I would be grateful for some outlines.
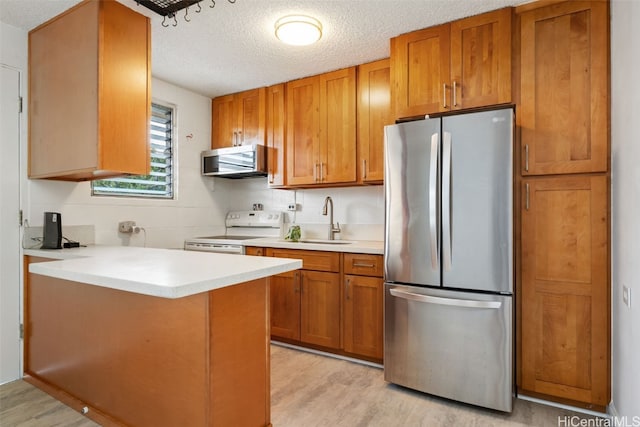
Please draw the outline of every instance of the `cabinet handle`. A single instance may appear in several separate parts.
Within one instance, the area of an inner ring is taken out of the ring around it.
[[[454,79],[453,84],[453,107],[457,107],[457,83]]]
[[[525,165],[524,167],[526,172],[530,171],[529,170],[529,148],[528,144],[525,144]]]
[[[324,164],[322,161],[320,164],[320,180],[321,182],[324,181]]]
[[[443,108],[449,108],[447,107],[446,98],[446,83],[443,83]]]
[[[318,182],[318,167],[318,163],[315,163],[314,166],[314,182]]]
[[[359,267],[370,268],[374,268],[375,266],[374,264],[364,263],[360,263],[356,262],[351,265],[354,267]]]
[[[367,172],[366,159],[363,159],[363,179],[366,179],[367,177]]]
[[[294,292],[298,293],[299,291],[300,293],[300,285],[301,281],[300,278],[300,274],[301,273],[297,272],[294,274],[295,280]]]
[[[243,144],[242,135],[242,131],[238,131],[238,144],[236,145],[241,146]]]
[[[348,301],[350,299],[349,295],[349,291],[350,279],[346,279],[345,288],[345,296]]]
[[[530,205],[530,188],[529,183],[525,183],[525,191],[526,195],[525,202],[525,208],[528,212]]]
[[[273,184],[274,182],[274,176],[273,172],[269,171],[270,178],[269,179],[269,184]]]

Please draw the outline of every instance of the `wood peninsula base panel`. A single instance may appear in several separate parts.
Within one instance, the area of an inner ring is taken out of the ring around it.
[[[268,296],[269,288],[265,278],[179,299],[164,299],[31,274],[27,275],[25,299],[26,334],[25,349],[25,379],[77,410],[86,406],[89,410],[87,416],[104,425],[159,426],[270,426]]]

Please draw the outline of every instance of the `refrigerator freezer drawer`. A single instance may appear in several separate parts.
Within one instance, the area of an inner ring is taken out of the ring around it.
[[[384,376],[387,381],[431,394],[511,413],[513,394],[513,361],[512,296],[507,296],[469,293],[410,286],[402,286],[385,283],[385,332]]]

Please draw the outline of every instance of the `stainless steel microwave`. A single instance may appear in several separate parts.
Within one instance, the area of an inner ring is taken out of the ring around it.
[[[223,148],[204,151],[201,154],[201,170],[203,175],[230,178],[239,178],[261,176],[267,176],[266,163],[266,151],[264,146],[256,144]]]

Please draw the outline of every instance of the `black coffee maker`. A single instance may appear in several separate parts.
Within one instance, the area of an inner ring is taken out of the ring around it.
[[[44,212],[43,241],[41,248],[44,249],[62,249],[62,243],[61,214],[56,212]]]

